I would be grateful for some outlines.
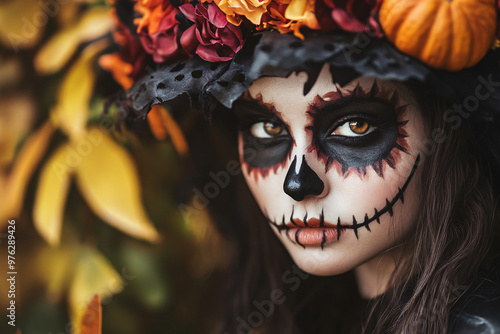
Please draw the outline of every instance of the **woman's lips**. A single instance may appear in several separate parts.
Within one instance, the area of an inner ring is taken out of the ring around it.
[[[332,227],[295,227],[287,230],[287,235],[289,239],[302,245],[323,245],[332,241],[337,240],[337,229]]]
[[[324,222],[323,217],[317,218],[310,218],[308,221],[306,216],[304,220],[294,219],[293,221],[286,224],[289,228],[287,231],[287,237],[293,241],[303,246],[308,245],[319,245],[324,246],[325,244],[338,239],[338,229],[331,224]]]

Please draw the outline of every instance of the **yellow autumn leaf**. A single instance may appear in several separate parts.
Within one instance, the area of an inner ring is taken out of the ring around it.
[[[73,333],[77,334],[81,334],[81,325],[87,306],[96,294],[104,300],[119,292],[123,289],[123,282],[119,274],[99,252],[90,248],[84,248],[81,253],[78,260],[77,260],[73,278],[69,288],[69,295],[68,299],[70,308]]]
[[[34,59],[34,64],[37,71],[42,74],[51,74],[61,69],[73,55],[80,44],[97,39],[110,31],[113,23],[112,18],[107,8],[99,7],[94,7],[83,14],[79,21],[69,26],[62,29],[57,33],[43,46]]]
[[[101,142],[96,142],[84,154],[82,161],[76,168],[76,176],[78,188],[93,211],[105,221],[116,228],[134,237],[154,242],[159,240],[158,233],[148,218],[141,203],[141,193],[137,170],[130,155],[106,133],[101,132]],[[71,143],[77,151],[83,140],[81,139]],[[101,131],[92,127],[89,131]]]
[[[100,7],[94,7],[86,12],[82,17],[82,19],[80,20],[78,28],[80,32],[79,37],[82,42],[87,42],[98,38],[111,31],[113,24],[113,18],[110,12],[110,8]]]
[[[27,184],[32,174],[45,152],[54,131],[53,127],[48,121],[27,139],[16,158],[9,174],[0,174],[0,231],[7,224],[7,220],[15,218],[19,215],[22,205]]]
[[[49,159],[45,164],[40,174],[33,211],[33,218],[35,227],[40,235],[52,246],[59,245],[65,204],[67,195],[71,181],[71,175],[73,171],[73,167],[66,161],[69,148],[67,144],[60,147]]]
[[[65,246],[57,247],[42,246],[36,253],[35,264],[35,274],[46,289],[47,296],[51,302],[58,303],[66,292],[69,284],[73,276],[75,264],[75,259],[81,250],[81,247],[78,243],[78,239],[71,236],[69,240],[65,239]]]
[[[100,51],[107,45],[107,41],[100,41],[91,44],[83,51],[81,56],[71,68],[63,80],[59,91],[57,103],[51,111],[51,116],[56,126],[59,126],[69,137],[78,137],[84,132],[89,112],[89,106],[95,79],[95,72],[93,68],[95,58]]]
[[[9,1],[0,1],[0,43],[16,52],[34,47],[40,40],[50,17],[50,13],[45,2],[34,0],[13,0]]]
[[[63,29],[54,35],[41,49],[34,58],[34,65],[36,70],[41,74],[51,74],[61,69],[67,62],[75,52],[80,44],[78,38],[78,31],[76,26],[69,28]]]

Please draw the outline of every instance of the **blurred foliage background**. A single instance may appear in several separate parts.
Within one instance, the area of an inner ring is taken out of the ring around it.
[[[102,298],[102,333],[206,333],[213,323],[223,290],[228,247],[211,226],[209,216],[205,213],[182,217],[175,198],[176,189],[189,172],[189,152],[181,130],[163,107],[157,107],[138,133],[114,128],[115,114],[102,115],[106,98],[122,89],[101,66],[106,60],[101,56],[116,51],[112,36],[113,25],[109,2],[97,0],[1,0],[0,7],[0,263],[3,277],[0,281],[0,307],[4,313],[9,302],[7,295],[7,223],[10,218],[16,220],[16,326],[24,333],[83,333],[80,326],[85,309],[96,293]],[[0,333],[16,333],[3,316],[0,325]]]

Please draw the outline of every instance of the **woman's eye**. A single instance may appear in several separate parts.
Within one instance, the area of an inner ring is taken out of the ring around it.
[[[349,137],[362,136],[367,134],[375,130],[375,127],[365,120],[355,119],[357,120],[349,120],[345,122],[339,126],[335,128],[331,135],[336,135]]]
[[[252,125],[250,129],[251,134],[255,137],[260,138],[271,138],[286,134],[287,132],[284,127],[284,126],[278,123],[274,122],[267,121],[265,122],[259,122]]]

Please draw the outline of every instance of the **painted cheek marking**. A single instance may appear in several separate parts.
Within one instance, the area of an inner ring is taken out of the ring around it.
[[[404,193],[413,177],[419,164],[420,158],[420,153],[416,159],[411,171],[406,181],[402,187],[398,187],[398,192],[390,202],[387,198],[386,201],[386,205],[379,211],[375,208],[375,213],[370,219],[366,213],[365,218],[362,224],[357,223],[353,215],[353,225],[341,225],[341,228],[350,229],[354,229],[355,234],[358,239],[357,229],[362,227],[366,227],[368,231],[371,231],[368,225],[372,222],[376,220],[379,225],[380,223],[380,217],[386,213],[388,213],[392,218],[393,214],[393,207],[400,199],[403,204],[404,202]]]
[[[272,171],[275,175],[276,174],[280,168],[285,168],[287,164],[291,161],[291,150],[289,154],[288,154],[286,159],[271,167],[267,168],[252,167],[252,166],[248,164],[249,163],[242,158],[242,153],[240,153],[240,158],[242,162],[242,166],[245,166],[247,170],[248,175],[253,176],[255,182],[258,182],[259,176],[263,179],[267,178],[270,174]]]

